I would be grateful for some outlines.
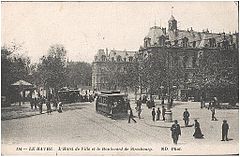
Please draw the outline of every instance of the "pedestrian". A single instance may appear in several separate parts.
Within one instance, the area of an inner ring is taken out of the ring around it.
[[[155,120],[159,121],[160,120],[160,116],[161,112],[160,108],[158,106],[157,113],[157,119]]]
[[[130,107],[130,112],[128,122],[129,124],[131,119],[136,123],[137,123],[135,119],[134,120],[133,116],[134,118],[132,110]]]
[[[224,140],[228,141],[228,136],[227,138],[228,134],[229,126],[227,122],[227,120],[223,120],[222,129],[222,140],[220,141],[226,141]]]
[[[30,105],[32,110],[33,110],[34,102],[34,98],[30,97]]]
[[[152,113],[152,120],[155,121],[156,111],[155,113],[155,108],[153,108]]]
[[[213,107],[219,106],[218,105],[218,100],[216,96],[214,96],[213,99],[213,105],[212,103]]]
[[[201,131],[199,122],[197,120],[193,120],[195,121],[194,128],[195,126],[195,131],[193,135],[195,138],[203,138],[204,135],[203,135]]]
[[[163,105],[162,108],[162,113],[163,121],[165,121],[165,117],[166,109]]]
[[[46,103],[47,109],[47,113],[50,114],[51,114],[52,110],[51,112],[51,105],[49,100],[47,100]]]
[[[34,100],[34,107],[36,111],[37,109],[37,97],[35,97]]]
[[[164,105],[164,97],[162,97],[162,99],[161,104]]]
[[[181,132],[180,125],[179,125],[177,120],[175,120],[173,125],[172,125],[170,130],[172,131],[172,135],[173,143],[176,144],[177,144],[179,136],[180,134],[181,136]]]
[[[170,101],[170,108],[172,108],[173,104],[173,98],[171,98]]]
[[[215,109],[214,105],[211,109],[212,115],[212,121],[217,121],[217,117],[216,119],[215,115],[216,112]]]
[[[44,97],[42,96],[40,96],[39,101],[39,113],[42,114],[42,108],[44,101]]]
[[[183,119],[185,123],[185,126],[188,126],[189,122],[190,113],[188,111],[186,107],[185,110],[183,114]]]
[[[59,113],[62,113],[63,109],[63,105],[62,102],[59,102],[57,106],[59,107],[58,110]]]
[[[140,105],[137,111],[138,111],[138,118],[141,119],[141,115],[142,109]]]

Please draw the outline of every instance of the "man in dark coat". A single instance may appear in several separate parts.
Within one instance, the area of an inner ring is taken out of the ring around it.
[[[161,112],[159,107],[157,110],[157,120],[156,118],[157,121],[160,120],[160,116]]]
[[[176,144],[177,144],[177,143],[179,136],[180,134],[181,136],[181,132],[180,125],[179,125],[177,120],[175,120],[173,125],[172,126],[170,130],[172,131],[172,135],[173,143]]]
[[[153,108],[152,113],[152,118],[154,122],[155,120],[155,114],[156,116],[155,108]]]
[[[128,123],[130,123],[131,118],[136,124],[136,121],[133,117],[133,113],[131,108],[130,107],[130,111]]]
[[[164,106],[162,106],[162,113],[163,121],[165,121],[165,116],[166,110]]]
[[[228,136],[227,138],[228,134],[229,126],[227,122],[227,120],[223,120],[222,129],[222,140],[220,141],[226,141],[224,140],[228,141]]]
[[[162,99],[161,104],[164,105],[164,97],[162,97]]]
[[[186,110],[188,109],[186,107],[185,110],[183,114],[183,119],[185,123],[185,126],[188,126],[189,122],[190,113]]]

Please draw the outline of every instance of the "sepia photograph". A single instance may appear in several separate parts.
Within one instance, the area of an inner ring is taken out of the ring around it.
[[[239,155],[239,1],[83,1],[1,1],[1,156],[15,155],[50,156],[127,156],[222,155]]]

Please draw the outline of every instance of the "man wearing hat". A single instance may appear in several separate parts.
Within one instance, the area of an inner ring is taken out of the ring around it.
[[[177,120],[175,120],[173,125],[172,126],[170,130],[172,131],[172,135],[173,141],[176,145],[179,137],[180,134],[181,136],[181,132],[180,125],[179,125]]]
[[[228,136],[227,138],[229,127],[229,126],[227,122],[227,120],[223,120],[222,129],[222,140],[220,141],[226,141],[224,140],[228,141]]]

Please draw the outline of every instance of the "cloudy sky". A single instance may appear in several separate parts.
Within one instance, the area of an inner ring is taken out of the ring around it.
[[[8,44],[12,41],[19,43],[23,43],[23,46],[26,51],[26,55],[30,57],[33,62],[38,62],[40,57],[47,53],[49,46],[56,43],[64,45],[67,50],[69,60],[92,62],[97,50],[101,48],[134,50],[138,50],[143,43],[143,39],[148,33],[149,27],[153,26],[155,22],[163,27],[167,27],[167,22],[171,15],[171,8],[174,7],[173,12],[174,17],[178,20],[178,25],[179,29],[186,29],[191,27],[195,30],[200,31],[207,28],[211,31],[216,32],[233,32],[238,31],[238,14],[237,5],[233,2],[3,2],[1,6],[2,11],[1,28],[2,45]]]

